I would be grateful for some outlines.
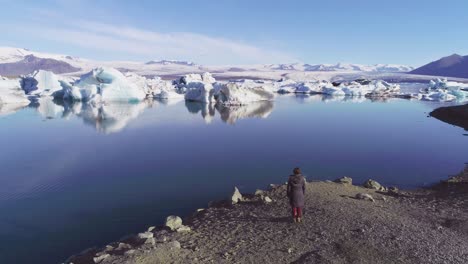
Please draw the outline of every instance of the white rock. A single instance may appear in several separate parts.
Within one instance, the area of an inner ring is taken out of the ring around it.
[[[151,232],[145,232],[143,233],[139,233],[138,236],[139,238],[144,239],[153,238],[154,236],[155,235]]]
[[[152,227],[149,227],[147,231],[150,232],[154,230],[155,230],[156,227],[154,226],[150,226]]]
[[[243,200],[243,198],[237,187],[235,187],[234,190],[234,192],[231,198],[232,204],[236,204],[241,201]]]
[[[265,203],[270,203],[274,201],[270,198],[271,197],[266,196],[264,198]]]
[[[354,196],[358,199],[366,200],[374,202],[375,201],[373,197],[371,195],[364,193],[359,193]]]
[[[190,232],[191,230],[192,229],[188,226],[183,225],[179,227],[175,230],[180,233],[181,232]]]
[[[256,197],[257,196],[260,196],[264,194],[264,191],[262,190],[257,189],[255,192]]]
[[[173,231],[177,230],[178,228],[182,226],[182,220],[181,218],[177,216],[171,215],[166,218],[166,222],[165,225],[171,229]]]
[[[180,242],[176,241],[172,241],[168,243],[170,247],[170,248],[175,249],[180,249],[181,247],[181,246]]]
[[[103,261],[105,259],[110,256],[109,254],[106,254],[96,257],[93,258],[94,263],[99,263]]]

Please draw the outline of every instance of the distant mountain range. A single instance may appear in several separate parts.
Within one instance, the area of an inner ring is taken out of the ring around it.
[[[117,68],[123,71],[129,71],[147,75],[193,73],[204,71],[209,71],[218,73],[235,72],[265,72],[276,73],[275,76],[283,73],[283,71],[291,74],[305,72],[320,72],[325,73],[329,72],[344,73],[364,73],[368,74],[381,73],[408,73],[422,75],[468,78],[468,56],[461,56],[457,54],[442,58],[416,69],[407,65],[384,64],[367,65],[346,63],[328,64],[313,64],[299,63],[279,64],[257,65],[246,65],[240,66],[236,65],[220,66],[201,66],[192,62],[175,60],[154,60],[146,62],[112,61],[95,61],[64,55],[36,52],[25,49],[8,47],[0,47],[0,75],[7,76],[16,76],[24,74],[28,74],[37,70],[47,70],[59,74],[69,73],[74,75],[78,75],[100,66],[104,66]]]
[[[23,59],[17,62],[1,63],[0,66],[0,75],[11,76],[15,76],[30,73],[39,70],[44,70],[51,71],[57,74],[61,74],[66,73],[75,72],[80,70],[80,68],[74,67],[66,62],[54,59],[46,58],[39,58],[33,55],[26,55]]]
[[[413,67],[404,65],[384,64],[367,65],[355,64],[342,63],[334,64],[306,64],[294,63],[292,64],[276,64],[266,65],[264,66],[274,70],[285,70],[308,71],[351,71],[374,72],[408,72],[413,70]]]
[[[145,63],[147,65],[159,64],[160,65],[169,65],[173,64],[177,65],[192,66],[196,66],[196,64],[192,62],[183,61],[171,60],[161,60],[157,61],[153,60]]]
[[[410,73],[414,74],[425,75],[442,76],[451,77],[468,78],[468,56],[462,56],[457,54],[453,54],[453,55],[441,58],[441,59],[432,62],[416,69],[410,72]]]

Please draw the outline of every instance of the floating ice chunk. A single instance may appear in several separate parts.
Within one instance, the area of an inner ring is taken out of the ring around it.
[[[95,69],[88,73],[81,76],[79,80],[72,85],[64,81],[61,82],[63,91],[54,93],[54,97],[60,97],[62,94],[64,99],[75,101],[110,102],[131,102],[140,101],[146,98],[146,84],[143,84],[142,80],[134,75],[130,75],[130,80],[125,77],[122,73],[117,70],[112,68],[101,67]],[[138,81],[132,84],[131,80]]]
[[[220,87],[216,94],[216,98],[217,102],[226,105],[246,105],[253,102],[264,101],[270,101],[274,99],[274,94],[267,89],[261,84],[256,84],[258,85],[254,87],[248,86],[242,83],[231,82],[223,84],[218,87]]]
[[[375,81],[363,82],[361,83],[357,82],[343,83],[337,86],[328,85],[322,88],[322,93],[325,94],[335,96],[360,96],[383,97],[387,97],[399,95],[400,88],[398,84],[390,84],[386,82],[379,80],[373,80]]]
[[[18,107],[28,105],[30,102],[21,87],[20,79],[9,79],[5,77],[0,76],[0,105],[5,104],[14,104]]]
[[[215,91],[213,87],[215,80],[210,73],[204,73],[203,75],[197,74],[192,74],[186,75],[175,81],[174,83],[178,88],[181,92],[185,92],[185,100],[194,101],[205,103],[214,102],[214,95]]]
[[[25,93],[33,95],[52,95],[54,92],[62,90],[61,85],[59,81],[59,77],[54,74],[54,73],[49,71],[39,70],[27,76],[23,77],[21,81],[21,85]]]
[[[321,81],[323,82],[306,82],[297,84],[296,87],[295,93],[311,94],[320,93],[322,92],[323,87],[324,87],[331,84],[325,81]]]
[[[468,91],[464,90],[468,88],[468,84],[461,83],[449,81],[446,79],[438,79],[434,80],[431,80],[427,89],[422,89],[418,95],[419,100],[440,101],[452,101],[463,102],[467,101],[468,97]]]

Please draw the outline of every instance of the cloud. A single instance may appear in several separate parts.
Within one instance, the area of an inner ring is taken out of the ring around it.
[[[60,26],[37,23],[23,28],[36,38],[58,42],[99,52],[120,52],[115,57],[120,60],[119,55],[128,58],[136,54],[138,58],[153,59],[168,59],[189,60],[205,64],[240,64],[263,63],[274,63],[298,61],[292,55],[276,50],[266,49],[238,41],[188,32],[178,32],[164,33],[128,26],[80,20],[69,22],[65,19],[59,19],[65,22]],[[53,14],[47,12],[49,19]]]

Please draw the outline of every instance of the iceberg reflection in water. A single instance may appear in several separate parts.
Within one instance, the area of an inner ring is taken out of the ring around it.
[[[206,123],[211,123],[215,116],[216,111],[218,112],[222,121],[229,124],[235,124],[238,120],[248,118],[267,118],[273,109],[273,102],[267,101],[254,102],[247,105],[226,106],[218,104],[210,104],[195,102],[191,102],[187,101],[185,105],[190,113],[196,114],[201,113],[202,118],[204,119]]]
[[[219,104],[194,102],[181,99],[146,99],[141,102],[129,103],[125,102],[101,103],[72,102],[54,99],[50,97],[43,97],[34,102],[29,107],[34,108],[45,119],[55,119],[60,118],[69,119],[75,117],[82,119],[86,125],[94,127],[98,132],[106,134],[119,132],[126,127],[131,121],[136,119],[147,109],[156,106],[169,107],[183,102],[189,113],[196,114],[200,114],[204,121],[209,124],[215,120],[216,112],[218,112],[221,121],[228,124],[234,124],[242,119],[257,118],[268,118],[274,107],[274,102],[270,101],[264,101],[254,102],[247,105],[237,106],[238,105],[228,106]],[[373,101],[386,102],[386,100],[374,100],[363,97],[336,96],[318,95],[305,95],[298,94],[294,95],[279,95],[283,97],[294,97],[297,103],[346,102],[361,103],[367,101]],[[0,105],[0,116],[12,114],[26,107],[22,105],[13,105]]]

